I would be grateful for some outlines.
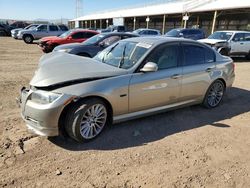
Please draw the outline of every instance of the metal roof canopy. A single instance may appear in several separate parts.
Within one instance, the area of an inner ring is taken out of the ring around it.
[[[142,5],[141,7],[126,9],[122,9],[111,11],[109,11],[83,16],[69,21],[93,20],[112,18],[127,17],[132,17],[149,16],[167,14],[173,14],[189,12],[200,12],[207,11],[224,10],[233,9],[246,8],[250,8],[250,0],[239,0],[237,1],[233,0],[229,2],[228,0],[180,0],[176,1],[172,1],[167,3],[144,6]]]

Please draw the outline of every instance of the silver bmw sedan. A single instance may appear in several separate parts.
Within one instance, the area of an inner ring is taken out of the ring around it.
[[[55,136],[60,134],[60,130],[65,130],[70,137],[80,142],[91,140],[100,134],[106,125],[156,113],[188,105],[201,104],[208,108],[213,108],[219,105],[227,88],[232,86],[235,77],[233,59],[221,55],[208,46],[193,40],[162,37],[138,37],[120,41],[102,51],[92,59],[69,54],[56,52],[44,55],[40,60],[39,66],[34,76],[30,82],[30,86],[22,89],[20,99],[22,116],[26,123],[29,130],[39,135],[48,136]]]

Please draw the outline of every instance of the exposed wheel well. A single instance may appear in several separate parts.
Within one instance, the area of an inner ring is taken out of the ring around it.
[[[65,130],[64,123],[65,118],[68,111],[74,104],[80,101],[90,99],[98,99],[103,101],[107,107],[108,112],[109,116],[108,118],[109,124],[112,124],[113,118],[112,119],[113,115],[113,110],[112,106],[108,100],[102,97],[98,96],[87,96],[89,97],[79,98],[77,101],[73,102],[75,101],[70,102],[67,106],[66,105],[62,112],[60,116],[58,124],[59,128],[59,130],[60,134],[64,134],[63,135],[67,134]]]
[[[222,81],[223,85],[224,83],[225,89],[226,91],[226,85],[227,87],[225,80],[221,78],[217,79],[214,81],[218,80]]]

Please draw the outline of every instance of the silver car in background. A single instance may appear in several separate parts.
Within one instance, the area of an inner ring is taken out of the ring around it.
[[[11,31],[11,35],[14,39],[18,39],[18,32],[22,31],[23,30],[33,29],[37,27],[39,24],[31,24],[27,26],[28,27],[22,28],[12,29]]]
[[[219,105],[227,88],[232,86],[235,76],[234,69],[234,65],[230,57],[223,56],[208,46],[198,42],[186,39],[171,38],[163,37],[137,37],[119,41],[113,45],[107,48],[92,59],[69,54],[56,52],[43,56],[40,61],[39,67],[30,83],[29,88],[23,88],[21,94],[20,101],[22,112],[22,117],[26,122],[29,129],[37,134],[47,136],[55,136],[59,134],[60,130],[66,130],[69,136],[80,142],[87,141],[94,138],[101,133],[106,125],[156,113],[188,105],[201,104],[208,108],[213,108]]]
[[[140,28],[132,32],[133,33],[137,34],[143,37],[149,36],[153,37],[151,36],[160,36],[161,34],[159,30],[153,29]]]

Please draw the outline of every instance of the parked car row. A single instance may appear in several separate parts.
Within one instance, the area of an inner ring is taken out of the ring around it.
[[[76,29],[68,31],[68,28],[64,25],[42,24],[38,25],[32,24],[23,29],[15,29],[11,31],[12,38],[23,39],[27,43],[31,43],[35,40],[41,39],[38,43],[44,53],[49,53],[56,47],[55,51],[62,51],[82,56],[93,57],[99,51],[122,39],[126,36],[127,37],[142,36],[140,37],[149,36],[161,36],[160,30],[141,28],[134,31],[129,35],[124,26],[111,26],[106,29],[97,31],[84,29]],[[250,59],[250,32],[244,31],[217,31],[205,39],[205,32],[201,29],[185,28],[178,28],[168,31],[164,36],[169,37],[186,38],[196,40],[209,45],[223,55],[231,56],[242,55]],[[87,41],[86,40],[88,39],[99,33],[101,34]],[[103,39],[107,40],[102,43]],[[73,43],[75,44],[68,44]]]

